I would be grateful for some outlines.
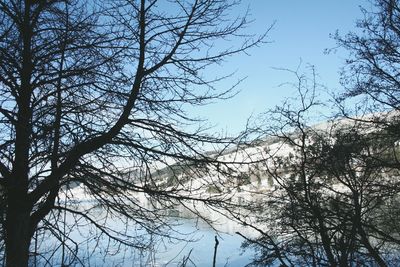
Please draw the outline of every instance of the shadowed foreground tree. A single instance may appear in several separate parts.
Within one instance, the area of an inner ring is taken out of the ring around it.
[[[398,138],[371,123],[360,122],[348,119],[335,120],[314,126],[309,126],[310,116],[322,108],[315,98],[316,83],[312,81],[311,86],[307,85],[308,80],[303,76],[298,76],[299,103],[289,102],[265,115],[272,124],[260,133],[275,137],[278,146],[268,147],[264,164],[265,175],[271,177],[276,185],[275,190],[258,195],[259,200],[249,204],[249,209],[253,210],[255,215],[253,221],[243,218],[244,222],[260,233],[259,238],[247,240],[246,245],[254,247],[258,253],[253,266],[275,266],[278,262],[283,266],[397,266],[400,262],[400,242],[398,229],[399,211],[398,203],[400,194],[399,169],[389,166],[389,162],[396,162],[398,148],[394,150]]]
[[[344,88],[344,92],[336,99],[342,115],[347,116],[352,115],[354,121],[369,123],[373,123],[375,127],[380,129],[382,133],[395,139],[400,137],[399,125],[400,91],[399,69],[400,59],[400,3],[396,0],[373,0],[374,7],[371,11],[363,9],[364,18],[358,21],[357,26],[361,31],[355,32],[351,32],[344,36],[336,35],[335,38],[340,46],[349,52],[349,56],[342,71],[342,84]],[[391,161],[386,163],[381,163],[393,168],[399,168],[398,161]],[[349,105],[349,103],[356,103],[356,105]],[[392,150],[397,150],[393,146]]]
[[[399,94],[400,3],[396,0],[376,0],[372,11],[364,10],[364,18],[357,23],[359,31],[335,37],[340,46],[348,50],[350,54],[342,73],[342,84],[346,91],[337,99],[341,113],[333,122],[310,127],[308,114],[312,114],[318,107],[310,86],[303,87],[305,80],[299,77],[300,101],[285,105],[267,114],[267,120],[276,122],[275,126],[267,126],[266,134],[274,136],[281,141],[280,149],[269,151],[270,157],[266,158],[266,173],[273,178],[277,186],[276,191],[263,196],[261,202],[250,208],[259,212],[258,223],[252,225],[260,234],[260,238],[248,241],[248,245],[254,246],[260,254],[253,264],[263,266],[279,262],[283,266],[395,266],[400,265],[399,213],[400,176],[399,171]]]
[[[396,0],[373,0],[374,10],[368,10],[363,9],[364,18],[357,22],[358,32],[351,32],[344,36],[336,35],[335,38],[340,46],[348,51],[350,54],[342,71],[342,84],[345,88],[345,92],[341,98],[344,99],[359,96],[364,98],[368,107],[367,112],[371,113],[379,111],[399,110],[400,102],[399,86],[400,82],[398,72],[400,61],[400,3]]]
[[[48,0],[40,1],[6,0],[0,2],[0,175],[1,195],[4,199],[2,211],[5,246],[4,260],[9,267],[27,266],[31,255],[32,264],[36,264],[36,257],[43,257],[37,243],[40,236],[51,233],[58,240],[62,251],[62,264],[72,264],[64,261],[65,253],[77,254],[77,249],[67,245],[70,237],[65,234],[69,227],[89,223],[97,228],[102,236],[129,246],[147,248],[143,233],[161,234],[163,209],[187,200],[196,199],[209,204],[217,204],[218,198],[203,198],[194,190],[202,189],[201,183],[197,188],[187,187],[181,179],[188,180],[196,176],[195,172],[206,172],[213,159],[205,154],[202,148],[210,144],[227,146],[232,140],[207,135],[204,128],[193,129],[198,122],[187,112],[189,106],[200,106],[216,99],[224,99],[233,95],[232,90],[218,91],[213,87],[222,77],[207,78],[203,74],[207,66],[221,63],[224,59],[261,43],[263,38],[243,35],[241,30],[247,25],[246,16],[232,19],[232,10],[239,2],[218,0],[196,1],[160,1],[152,0],[130,1],[121,0],[115,1]],[[117,231],[102,224],[95,212],[79,203],[69,190],[79,184],[95,206],[101,206],[113,219],[118,218],[128,227],[133,225],[138,233]],[[169,170],[174,179],[165,183],[152,174],[155,169],[172,164]],[[219,49],[224,41],[238,37],[242,42],[237,48]],[[143,205],[133,192],[139,193],[150,202],[149,206]],[[75,221],[67,225],[65,213],[74,214]]]

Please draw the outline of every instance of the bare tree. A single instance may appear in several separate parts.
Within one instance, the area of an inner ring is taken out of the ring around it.
[[[350,33],[344,36],[335,35],[340,46],[348,50],[350,54],[342,73],[342,84],[346,91],[336,99],[342,114],[332,122],[311,127],[309,115],[318,108],[312,88],[305,86],[304,76],[298,76],[299,101],[288,103],[267,114],[267,120],[276,122],[276,126],[267,126],[266,133],[279,139],[280,148],[269,152],[271,156],[265,159],[266,175],[272,177],[277,185],[276,191],[263,195],[262,200],[248,209],[259,212],[257,223],[250,225],[260,233],[260,238],[248,240],[247,244],[255,247],[259,253],[253,264],[262,266],[279,262],[283,266],[349,266],[353,265],[390,266],[399,265],[399,229],[398,225],[399,177],[398,153],[399,131],[399,81],[400,7],[398,0],[375,0],[373,10],[363,10],[364,18],[356,23],[360,31]],[[242,218],[245,224],[250,223]]]
[[[318,87],[314,79],[310,81],[304,76],[295,73],[298,80],[299,103],[290,101],[266,114],[268,121],[276,123],[266,127],[262,132],[268,136],[273,136],[276,141],[274,146],[266,146],[267,155],[264,160],[265,176],[273,177],[277,189],[259,195],[259,200],[249,204],[249,208],[256,214],[256,223],[235,216],[260,233],[259,239],[248,239],[247,245],[252,246],[259,252],[253,264],[257,266],[273,265],[278,262],[283,266],[341,266],[362,265],[393,266],[399,263],[398,225],[394,223],[399,213],[397,202],[399,198],[399,170],[384,163],[394,161],[396,156],[393,152],[394,143],[397,139],[372,123],[367,124],[358,120],[338,119],[314,126],[309,125],[311,115],[322,108],[316,97],[315,92]]]
[[[399,87],[398,66],[400,62],[399,52],[400,46],[400,10],[399,1],[395,0],[373,0],[373,10],[362,9],[364,16],[365,17],[357,22],[358,31],[349,33],[343,36],[336,34],[335,38],[340,46],[345,49],[350,53],[342,72],[342,84],[345,88],[345,92],[341,97],[341,99],[351,98],[356,96],[363,97],[367,104],[368,108],[367,112],[395,110],[399,110]],[[360,102],[360,98],[356,101]]]
[[[68,189],[80,184],[96,203],[105,208],[108,213],[150,233],[159,233],[163,209],[154,202],[160,201],[167,206],[193,199],[215,204],[217,199],[203,198],[183,182],[192,179],[196,172],[206,172],[215,159],[203,151],[207,144],[227,146],[231,140],[218,136],[210,136],[204,127],[195,128],[199,121],[188,114],[190,106],[201,106],[212,100],[229,98],[234,92],[230,89],[221,92],[213,86],[223,77],[204,77],[203,72],[208,66],[219,64],[226,58],[260,44],[265,36],[254,37],[242,33],[248,22],[245,15],[232,20],[231,12],[238,2],[217,0],[203,1],[171,1],[165,2],[154,0],[129,1],[31,0],[0,0],[0,119],[1,135],[0,183],[4,205],[5,258],[6,266],[28,266],[32,238],[36,241],[44,231],[56,236],[64,249],[67,239],[62,212],[67,212],[97,227],[102,235],[129,246],[146,247],[137,236],[115,231],[102,225],[92,210],[70,204],[74,199]],[[174,182],[167,184],[153,170],[173,165],[170,169]],[[242,41],[239,46],[220,49],[226,40],[237,37]],[[139,192],[151,201],[150,207],[144,207],[132,192]]]

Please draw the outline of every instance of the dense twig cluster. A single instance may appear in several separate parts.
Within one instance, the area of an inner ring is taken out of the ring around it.
[[[207,134],[204,127],[194,127],[200,122],[188,114],[188,107],[203,105],[214,99],[226,99],[235,93],[234,89],[218,90],[213,85],[224,77],[204,77],[203,72],[208,66],[221,63],[225,58],[244,51],[261,43],[264,37],[244,34],[242,30],[247,25],[246,14],[233,19],[230,13],[239,2],[218,0],[206,1],[162,1],[152,0],[130,1],[101,1],[53,0],[37,1],[8,0],[0,2],[0,183],[2,190],[5,240],[5,258],[8,266],[27,266],[31,240],[45,232],[56,235],[65,250],[66,240],[63,231],[63,212],[70,213],[94,225],[107,237],[128,245],[144,247],[139,237],[124,237],[99,223],[89,210],[77,209],[63,203],[69,201],[68,189],[80,184],[90,196],[110,214],[118,214],[149,232],[159,232],[163,223],[161,210],[189,199],[196,188],[179,187],[180,179],[190,179],[194,172],[207,172],[207,165],[215,163],[215,158],[205,153],[204,147],[228,147],[232,139]],[[176,182],[168,187],[162,186],[152,173],[161,167],[169,166],[182,166],[180,175],[174,175]],[[151,207],[144,207],[131,193],[140,192],[153,203]],[[223,49],[220,43],[233,37],[242,40],[238,46]],[[213,204],[217,200],[196,198]],[[152,202],[164,203],[162,208]]]

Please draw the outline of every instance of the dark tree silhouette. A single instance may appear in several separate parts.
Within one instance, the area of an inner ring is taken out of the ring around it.
[[[350,266],[355,265],[370,266],[392,266],[400,264],[397,220],[399,212],[398,204],[399,190],[399,170],[386,163],[395,161],[397,153],[393,153],[397,138],[374,125],[376,123],[340,118],[314,126],[310,126],[311,116],[321,109],[321,104],[316,99],[315,93],[318,87],[314,80],[309,81],[306,77],[296,73],[298,80],[299,97],[265,114],[271,125],[255,129],[275,140],[275,145],[267,148],[264,163],[265,176],[272,177],[276,185],[275,189],[262,194],[257,194],[258,201],[248,203],[248,209],[254,211],[252,220],[241,217],[233,212],[234,216],[260,233],[259,238],[247,240],[246,245],[254,247],[259,252],[253,263],[254,266],[272,266],[278,263],[282,266]]]
[[[357,22],[358,32],[351,32],[344,36],[336,34],[335,38],[340,46],[345,49],[350,53],[342,72],[342,84],[346,90],[342,98],[348,98],[358,96],[364,96],[368,102],[369,109],[366,111],[371,112],[393,110],[398,110],[400,105],[399,84],[398,68],[400,63],[399,49],[400,51],[400,10],[399,1],[395,0],[375,0],[373,10],[362,9],[365,17]]]
[[[393,145],[399,137],[399,121],[400,87],[398,71],[400,60],[400,2],[395,0],[374,0],[372,10],[362,9],[365,17],[357,22],[358,31],[349,33],[344,36],[336,34],[335,38],[340,46],[349,52],[349,56],[342,70],[342,83],[344,90],[336,99],[342,115],[358,122],[374,123],[374,127],[380,128],[383,138],[388,138],[388,146],[392,145],[393,153],[396,149]],[[385,164],[391,167],[399,166],[397,160]]]
[[[97,227],[104,236],[130,246],[144,247],[139,238],[103,226],[91,209],[71,204],[74,199],[68,189],[80,184],[96,203],[113,215],[151,233],[159,233],[164,208],[189,199],[201,200],[208,203],[216,203],[218,199],[201,197],[192,187],[186,187],[181,179],[189,180],[198,172],[207,172],[207,165],[216,162],[203,149],[207,144],[228,145],[231,139],[209,136],[203,127],[195,128],[199,121],[188,114],[188,107],[203,105],[212,100],[229,98],[234,92],[230,89],[224,91],[216,90],[214,84],[224,77],[206,77],[203,71],[210,65],[218,64],[228,57],[244,51],[261,43],[264,36],[255,37],[243,34],[242,30],[248,23],[245,16],[232,19],[231,11],[239,2],[218,0],[171,1],[165,2],[153,0],[129,1],[122,0],[112,1],[49,0],[38,1],[7,0],[0,3],[0,180],[2,203],[2,227],[4,234],[6,267],[28,266],[30,251],[39,256],[32,246],[43,233],[50,233],[60,240],[64,252],[72,247],[65,248],[68,237],[64,235],[66,221],[61,212],[69,213]],[[170,165],[169,171],[173,179],[166,184],[153,170]],[[236,48],[220,49],[226,39],[238,38],[243,42]],[[140,193],[150,200],[151,207],[144,207],[132,192]],[[164,203],[162,208],[154,202]]]
[[[257,224],[250,225],[260,233],[260,238],[248,240],[247,244],[255,247],[259,253],[253,264],[263,266],[279,262],[283,266],[350,266],[354,265],[381,266],[399,266],[399,189],[399,111],[400,97],[399,92],[400,2],[395,0],[376,0],[371,11],[363,9],[364,18],[357,23],[359,31],[335,37],[339,45],[350,52],[342,73],[342,84],[345,90],[336,100],[341,112],[333,121],[324,125],[310,126],[310,116],[318,107],[312,87],[305,86],[304,76],[299,76],[299,101],[287,103],[266,115],[270,122],[276,121],[275,126],[266,126],[267,130],[263,132],[275,137],[287,151],[283,153],[279,150],[269,151],[270,156],[265,159],[267,175],[271,176],[277,185],[276,191],[263,195],[261,202],[248,208],[259,213]]]

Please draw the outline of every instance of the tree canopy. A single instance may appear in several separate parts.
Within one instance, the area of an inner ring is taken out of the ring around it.
[[[232,13],[238,2],[217,0],[205,1],[171,1],[165,2],[154,0],[128,1],[123,0],[113,1],[48,0],[38,1],[7,0],[0,3],[0,183],[4,200],[2,208],[6,266],[27,266],[33,239],[46,232],[57,236],[64,248],[66,242],[62,232],[60,212],[72,213],[97,227],[110,238],[131,246],[143,246],[136,237],[123,236],[97,223],[90,211],[62,203],[68,200],[68,189],[79,184],[99,205],[150,232],[157,232],[161,224],[160,209],[143,207],[130,193],[138,191],[154,201],[160,199],[181,201],[192,198],[202,200],[193,192],[194,188],[178,188],[182,173],[199,172],[200,168],[216,161],[201,148],[208,144],[227,146],[233,140],[208,134],[202,126],[188,130],[188,125],[198,125],[198,120],[187,113],[188,107],[203,105],[214,99],[224,99],[233,95],[232,89],[218,90],[213,84],[224,77],[206,77],[203,73],[208,66],[222,63],[225,58],[247,50],[261,43],[264,37],[245,34],[243,29],[248,23],[246,15],[234,17]],[[175,186],[161,186],[152,173],[160,166],[168,165],[181,166]],[[241,39],[239,46],[235,47],[223,40]]]

